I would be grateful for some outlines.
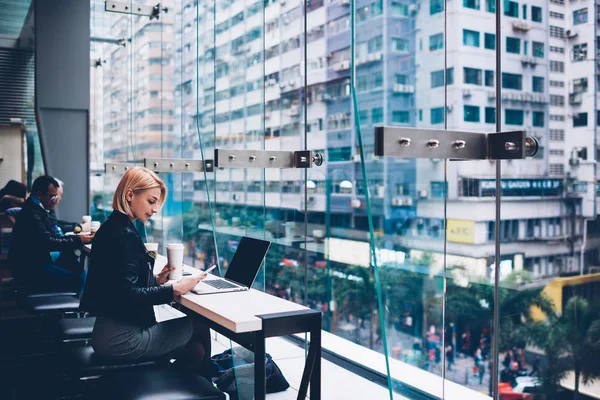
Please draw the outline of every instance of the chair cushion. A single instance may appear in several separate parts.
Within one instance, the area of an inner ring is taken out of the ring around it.
[[[103,377],[100,383],[100,391],[104,399],[151,400],[157,399],[166,400],[224,400],[229,398],[211,383],[204,378],[192,371],[182,371],[170,365],[168,368],[158,369],[134,370],[123,373],[113,374]]]
[[[28,297],[34,298],[38,297],[43,297],[64,296],[77,296],[77,293],[73,292],[43,292],[41,293],[30,293],[25,296]]]
[[[83,347],[70,349],[65,352],[65,365],[76,375],[80,377],[87,377],[97,375],[102,375],[112,371],[118,371],[136,368],[155,366],[159,363],[166,361],[162,359],[156,360],[130,361],[124,361],[105,358],[97,355],[91,346]]]
[[[26,296],[22,302],[22,306],[28,311],[35,314],[44,313],[51,313],[74,312],[79,311],[79,298],[72,296],[32,296],[34,297]]]
[[[87,318],[72,318],[62,319],[57,321],[57,335],[62,340],[90,339],[96,319],[95,317],[89,317]]]

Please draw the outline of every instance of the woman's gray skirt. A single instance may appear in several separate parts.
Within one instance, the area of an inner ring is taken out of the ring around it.
[[[151,358],[177,354],[191,339],[193,332],[193,326],[190,318],[186,317],[174,319],[154,324],[148,328],[142,328],[105,317],[98,316],[96,320],[91,339],[92,347],[97,354],[106,357],[115,357],[125,360],[133,360]]]

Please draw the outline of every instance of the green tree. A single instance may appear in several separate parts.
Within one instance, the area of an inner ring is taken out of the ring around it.
[[[589,302],[583,298],[575,296],[568,300],[561,316],[550,313],[545,321],[533,325],[528,332],[529,341],[544,350],[547,360],[546,366],[542,368],[542,381],[544,394],[551,400],[555,397],[561,381],[566,375],[568,371],[574,371],[574,399],[579,399],[579,385],[580,379],[585,383],[591,382],[600,377],[600,365],[597,358],[600,353],[600,315],[597,309],[590,306]]]

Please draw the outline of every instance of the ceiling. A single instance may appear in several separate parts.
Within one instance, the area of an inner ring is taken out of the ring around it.
[[[18,38],[20,34],[32,0],[0,0],[0,37]]]

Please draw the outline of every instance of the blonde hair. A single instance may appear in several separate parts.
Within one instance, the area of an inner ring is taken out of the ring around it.
[[[164,203],[167,195],[167,189],[162,180],[152,171],[146,168],[140,167],[135,167],[130,169],[124,174],[115,191],[112,205],[113,209],[118,211],[131,217],[133,216],[129,203],[127,200],[127,193],[130,188],[136,194],[145,190],[156,188],[160,188],[161,194],[157,202],[160,209]]]

